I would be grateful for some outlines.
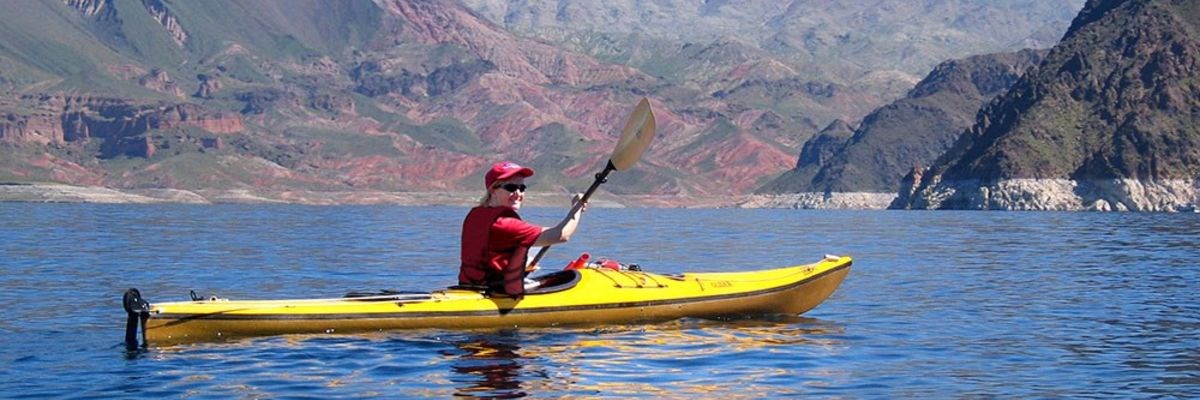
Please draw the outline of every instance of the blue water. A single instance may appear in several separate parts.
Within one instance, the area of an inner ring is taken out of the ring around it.
[[[592,209],[572,242],[551,249],[546,264],[564,263],[582,251],[636,263],[656,272],[757,269],[811,262],[828,253],[853,255],[856,261],[848,279],[828,301],[803,316],[730,322],[688,319],[658,324],[559,329],[520,329],[489,331],[400,331],[355,335],[280,336],[129,351],[122,345],[124,318],[119,296],[128,287],[138,287],[150,301],[184,300],[188,291],[231,298],[337,297],[350,290],[428,290],[452,283],[456,275],[458,231],[465,210],[451,207],[362,207],[24,204],[0,202],[0,338],[0,398],[235,398],[512,397],[733,398],[805,395],[847,398],[905,397],[1038,397],[1197,398],[1200,388],[1200,214],[624,209]],[[567,212],[563,209],[526,209],[525,218],[548,225]]]

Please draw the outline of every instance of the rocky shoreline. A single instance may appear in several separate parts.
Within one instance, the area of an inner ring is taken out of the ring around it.
[[[51,202],[74,203],[129,203],[134,204],[157,203],[208,203],[205,199],[191,192],[166,189],[145,191],[141,194],[100,187],[87,187],[48,183],[0,183],[0,201],[13,202]]]
[[[267,204],[271,203],[317,205],[350,204],[392,204],[415,205],[440,204],[469,204],[466,193],[402,193],[368,192],[254,191],[243,189],[220,190],[216,189],[193,190],[161,189],[149,189],[131,190],[86,186],[77,186],[53,183],[0,183],[0,201],[7,202],[91,203],[136,204],[167,203],[198,204]]]
[[[924,190],[900,196],[892,208],[924,209],[1008,210],[1013,211],[1131,211],[1154,212],[1197,212],[1196,204],[1200,202],[1200,180],[1162,180],[1150,182],[1128,179],[1094,180],[1082,181],[1063,179],[1010,179],[988,184],[975,180],[960,180],[935,182]]]
[[[803,193],[717,197],[696,197],[639,195],[621,196],[599,195],[592,198],[591,206],[606,208],[640,207],[663,208],[824,209],[880,210],[887,209],[959,209],[968,210],[1197,212],[1200,201],[1200,181],[1177,180],[1148,183],[1124,179],[1082,182],[1062,179],[1014,179],[986,185],[973,181],[942,182],[925,191],[898,196],[893,193]],[[367,191],[342,192],[292,191],[255,191],[244,189],[205,189],[192,191],[175,189],[145,189],[131,190],[47,183],[0,183],[0,202],[143,204],[167,203],[182,204],[288,204],[311,205],[392,205],[424,206],[428,205],[471,206],[478,200],[478,192],[389,192]],[[525,200],[529,206],[563,206],[568,195],[563,193],[531,194]]]
[[[886,209],[896,197],[896,193],[848,192],[819,193],[811,192],[799,193],[768,195],[750,195],[736,206],[740,208],[775,208],[798,209],[848,209],[879,210]]]
[[[259,191],[244,189],[210,189],[190,190],[168,189],[119,189],[90,186],[78,186],[55,183],[12,183],[0,182],[0,202],[82,203],[119,204],[288,204],[311,205],[391,205],[424,206],[430,205],[471,206],[478,202],[481,192],[404,192],[358,191],[329,192],[294,190],[282,191]],[[592,207],[612,208],[633,207],[686,207],[715,208],[730,207],[734,203],[728,198],[687,198],[676,196],[620,196],[596,195],[589,201]],[[569,193],[530,193],[526,199],[526,205],[556,207],[569,203]]]

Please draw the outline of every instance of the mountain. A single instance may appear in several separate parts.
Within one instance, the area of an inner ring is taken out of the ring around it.
[[[902,177],[915,166],[929,165],[952,144],[959,135],[974,122],[975,115],[984,104],[1004,92],[1028,69],[1039,63],[1046,52],[1042,50],[1024,50],[1017,52],[975,56],[941,63],[903,98],[879,108],[864,118],[859,127],[848,134],[846,124],[835,124],[806,143],[795,168],[759,189],[757,193],[836,192],[897,192]]]
[[[516,158],[548,171],[538,176],[552,187],[577,177],[554,172],[573,167],[586,170],[595,160],[578,157],[612,145],[614,127],[644,90],[655,88],[655,80],[634,70],[511,36],[451,2],[267,1],[246,3],[73,0],[24,3],[0,20],[0,63],[7,95],[0,105],[0,151],[4,152],[0,178],[134,188],[346,191],[369,190],[401,191],[474,189],[485,165],[501,158]],[[663,113],[664,125],[672,126],[670,113]]]
[[[633,0],[591,1],[569,0],[465,0],[466,4],[482,16],[515,32],[636,68],[669,81],[711,93],[747,92],[802,111],[817,129],[835,119],[857,120],[881,104],[900,97],[941,61],[972,55],[1050,47],[1060,39],[1064,27],[1082,5],[1082,0],[981,2],[958,0],[887,0],[867,2],[824,0],[785,1],[767,0],[723,1],[672,0],[650,2]],[[768,88],[779,85],[803,88],[787,90],[788,96],[771,96]]]
[[[1107,210],[1168,211],[1193,208],[1198,199],[1197,178],[1200,173],[1200,40],[1200,7],[1189,1],[1153,0],[1091,0],[1072,23],[1062,42],[1052,49],[1043,63],[982,111],[978,120],[930,169],[914,171],[893,207],[912,208]]]
[[[1062,10],[1079,0],[994,6],[947,0],[893,5],[883,11],[831,2],[749,3],[621,2],[623,21],[656,21],[656,29],[592,29],[569,16],[559,36],[531,34],[456,1],[352,0],[266,0],[253,2],[132,0],[33,0],[8,6],[0,16],[0,182],[56,182],[131,190],[179,189],[222,201],[238,198],[309,202],[372,201],[375,192],[476,191],[484,167],[499,159],[513,159],[537,168],[540,191],[577,190],[601,167],[631,106],[643,95],[653,100],[660,136],[636,169],[615,175],[605,189],[621,194],[716,197],[747,193],[789,168],[807,139],[834,119],[855,120],[887,100],[913,74],[943,55],[1038,42],[1067,26]],[[702,24],[693,37],[687,24],[714,22],[759,24],[730,30]],[[801,50],[805,31],[818,43],[846,43]],[[596,2],[563,2],[568,17],[576,6],[597,7]],[[903,16],[922,16],[935,13],[911,29]],[[852,26],[877,28],[849,33]]]
[[[831,123],[806,142],[802,148],[794,169],[790,170],[756,190],[757,193],[772,194],[804,192],[810,192],[815,191],[810,189],[812,181],[821,167],[833,162],[845,148],[847,144],[855,134],[855,129],[843,120],[838,119]]]

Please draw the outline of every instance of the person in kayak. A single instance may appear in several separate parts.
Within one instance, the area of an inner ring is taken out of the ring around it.
[[[518,297],[524,294],[524,278],[528,271],[532,271],[537,266],[527,266],[529,248],[536,246],[540,247],[567,242],[576,230],[586,204],[553,227],[544,227],[524,221],[517,213],[523,202],[526,190],[525,179],[533,175],[535,170],[507,161],[494,164],[484,176],[486,193],[477,207],[472,208],[464,219],[462,231],[461,263],[459,278],[459,285],[480,285],[489,287],[492,291]],[[572,201],[572,208],[581,199],[582,195],[576,194]]]

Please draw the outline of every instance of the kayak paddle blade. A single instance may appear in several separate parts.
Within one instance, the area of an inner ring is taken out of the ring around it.
[[[626,170],[636,164],[644,152],[650,145],[656,133],[655,119],[647,99],[643,98],[634,109],[625,125],[621,136],[610,159],[610,161],[616,170]]]

